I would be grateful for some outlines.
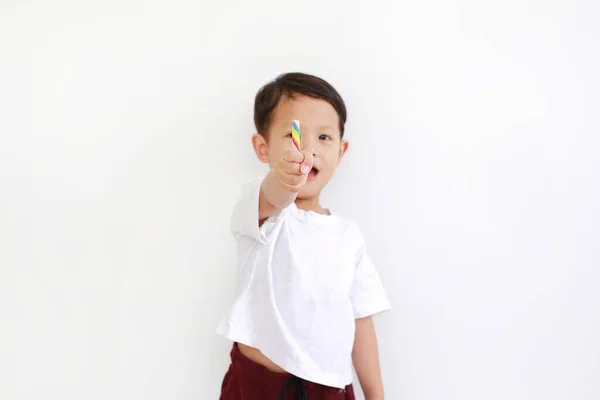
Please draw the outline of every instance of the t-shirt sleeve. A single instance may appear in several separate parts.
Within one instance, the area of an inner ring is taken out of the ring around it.
[[[391,309],[391,305],[384,289],[378,273],[367,252],[363,241],[358,253],[355,273],[355,277],[351,292],[351,299],[355,318],[362,318],[374,315]]]
[[[254,239],[262,243],[266,243],[267,239],[264,230],[259,227],[259,202],[261,186],[263,178],[256,178],[243,185],[241,192],[233,212],[231,222],[231,230],[234,236],[243,235]]]

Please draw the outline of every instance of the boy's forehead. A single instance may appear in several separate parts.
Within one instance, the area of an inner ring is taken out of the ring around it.
[[[298,96],[293,98],[283,98],[277,106],[273,115],[272,125],[286,125],[290,124],[292,120],[300,120],[301,125],[318,127],[329,126],[333,128],[337,127],[339,118],[337,113],[333,107],[326,101],[321,99],[316,99],[304,96]]]

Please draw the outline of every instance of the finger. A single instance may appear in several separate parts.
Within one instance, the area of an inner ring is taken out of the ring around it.
[[[304,156],[304,160],[302,162],[300,167],[300,171],[305,174],[309,173],[313,166],[314,159],[313,158],[313,152],[311,151],[306,151],[306,150],[301,152]]]
[[[300,163],[296,163],[288,162],[283,161],[275,167],[283,173],[290,175],[302,175],[302,173],[300,169],[301,164]]]
[[[283,182],[280,182],[282,188],[286,191],[293,193],[297,193],[300,191],[304,184],[290,185]]]
[[[286,149],[283,154],[283,158],[286,162],[291,163],[298,163],[296,164],[302,163],[304,159],[304,155],[300,152],[294,149]]]
[[[298,192],[303,185],[304,185],[306,180],[306,176],[302,175],[295,175],[287,174],[281,171],[276,175],[278,175],[278,179],[283,188],[288,191],[293,192]]]

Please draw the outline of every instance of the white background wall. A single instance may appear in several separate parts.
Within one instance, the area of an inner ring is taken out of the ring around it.
[[[99,2],[1,0],[0,4],[0,399],[216,400],[231,345],[213,333],[232,293],[234,276],[233,244],[228,229],[230,212],[242,181],[264,171],[250,149],[253,98],[257,88],[283,71],[304,71],[325,77],[343,94],[349,110],[347,133],[352,148],[326,195],[326,205],[360,222],[395,309],[376,319],[388,400],[471,400],[488,399],[591,400],[600,398],[600,152],[599,5],[592,0],[422,1],[302,1],[221,2],[116,0]]]

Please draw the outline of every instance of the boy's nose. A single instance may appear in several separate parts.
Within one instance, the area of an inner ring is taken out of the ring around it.
[[[302,146],[302,150],[310,150],[314,158],[315,157],[317,156],[317,151],[313,148],[311,148],[311,147],[307,145],[308,146]]]
[[[315,144],[313,140],[308,137],[305,138],[304,135],[301,139],[301,144],[302,150],[312,150],[312,153],[313,157],[317,156],[317,153]]]

